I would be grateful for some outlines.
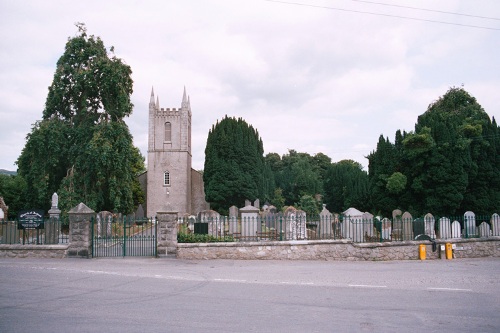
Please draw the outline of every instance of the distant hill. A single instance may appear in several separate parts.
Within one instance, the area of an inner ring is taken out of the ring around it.
[[[15,171],[9,171],[4,169],[0,169],[0,174],[15,175],[17,175],[17,172]]]

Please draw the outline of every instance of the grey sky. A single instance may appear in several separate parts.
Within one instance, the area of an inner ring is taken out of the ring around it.
[[[147,129],[149,96],[153,85],[161,107],[180,107],[184,85],[190,97],[193,114],[193,168],[203,169],[206,138],[211,126],[226,115],[240,117],[257,129],[264,143],[265,152],[287,153],[288,148],[312,154],[322,152],[334,160],[352,159],[367,167],[366,157],[375,147],[381,133],[392,140],[397,129],[410,131],[427,106],[453,86],[462,86],[474,96],[490,116],[500,119],[500,4],[495,0],[464,1],[454,0],[431,1],[383,0],[378,4],[351,0],[304,0],[295,2],[309,6],[260,0],[124,1],[15,1],[1,0],[0,6],[0,168],[12,170],[34,122],[41,119],[48,88],[52,81],[56,63],[63,52],[67,39],[77,33],[74,22],[85,22],[89,33],[101,37],[108,49],[114,45],[116,54],[132,67],[134,82],[134,113],[126,121],[142,154],[147,157]],[[380,5],[380,3],[415,7],[494,18],[488,19]],[[398,18],[385,15],[411,17],[419,20]],[[485,27],[490,29],[475,28],[464,25]],[[433,23],[428,20],[454,24]],[[382,14],[373,15],[359,11]]]

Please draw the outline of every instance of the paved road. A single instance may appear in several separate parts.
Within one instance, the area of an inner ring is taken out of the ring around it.
[[[311,261],[187,261],[172,259],[118,258],[114,259],[66,259],[62,260],[0,259],[0,332],[290,332],[500,332],[500,259],[465,259],[445,261],[339,262]]]

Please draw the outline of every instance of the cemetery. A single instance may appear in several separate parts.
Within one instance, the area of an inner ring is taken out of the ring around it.
[[[410,213],[394,210],[391,217],[381,217],[351,208],[340,214],[331,213],[324,207],[318,217],[308,217],[304,211],[289,207],[278,213],[273,206],[266,205],[260,206],[259,199],[252,203],[248,200],[241,209],[234,206],[229,209],[229,216],[223,216],[212,210],[201,211],[197,216],[181,216],[176,212],[159,212],[155,218],[145,218],[141,205],[133,216],[124,217],[110,212],[95,212],[82,203],[70,210],[64,219],[57,205],[57,194],[53,195],[48,217],[43,218],[44,211],[31,210],[21,213],[16,221],[6,221],[6,213],[2,207],[0,238],[0,257],[49,257],[53,258],[76,257],[88,258],[116,256],[143,256],[156,257],[173,256],[184,259],[278,259],[301,260],[397,260],[444,259],[447,245],[453,253],[447,258],[500,257],[500,216],[496,213],[490,216],[476,216],[471,210],[458,217],[436,217],[429,213],[422,217],[413,217]],[[182,243],[183,235],[204,235],[210,240],[200,243]],[[425,255],[422,259],[422,249]]]

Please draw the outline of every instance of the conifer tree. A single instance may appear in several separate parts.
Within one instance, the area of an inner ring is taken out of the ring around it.
[[[205,162],[203,175],[206,199],[213,209],[221,213],[227,213],[228,208],[233,205],[241,207],[246,199],[251,200],[259,199],[265,200],[270,197],[270,190],[275,190],[269,167],[265,165],[263,153],[263,144],[258,133],[252,126],[247,124],[242,118],[237,118],[226,117],[215,124],[209,132],[205,153]]]

